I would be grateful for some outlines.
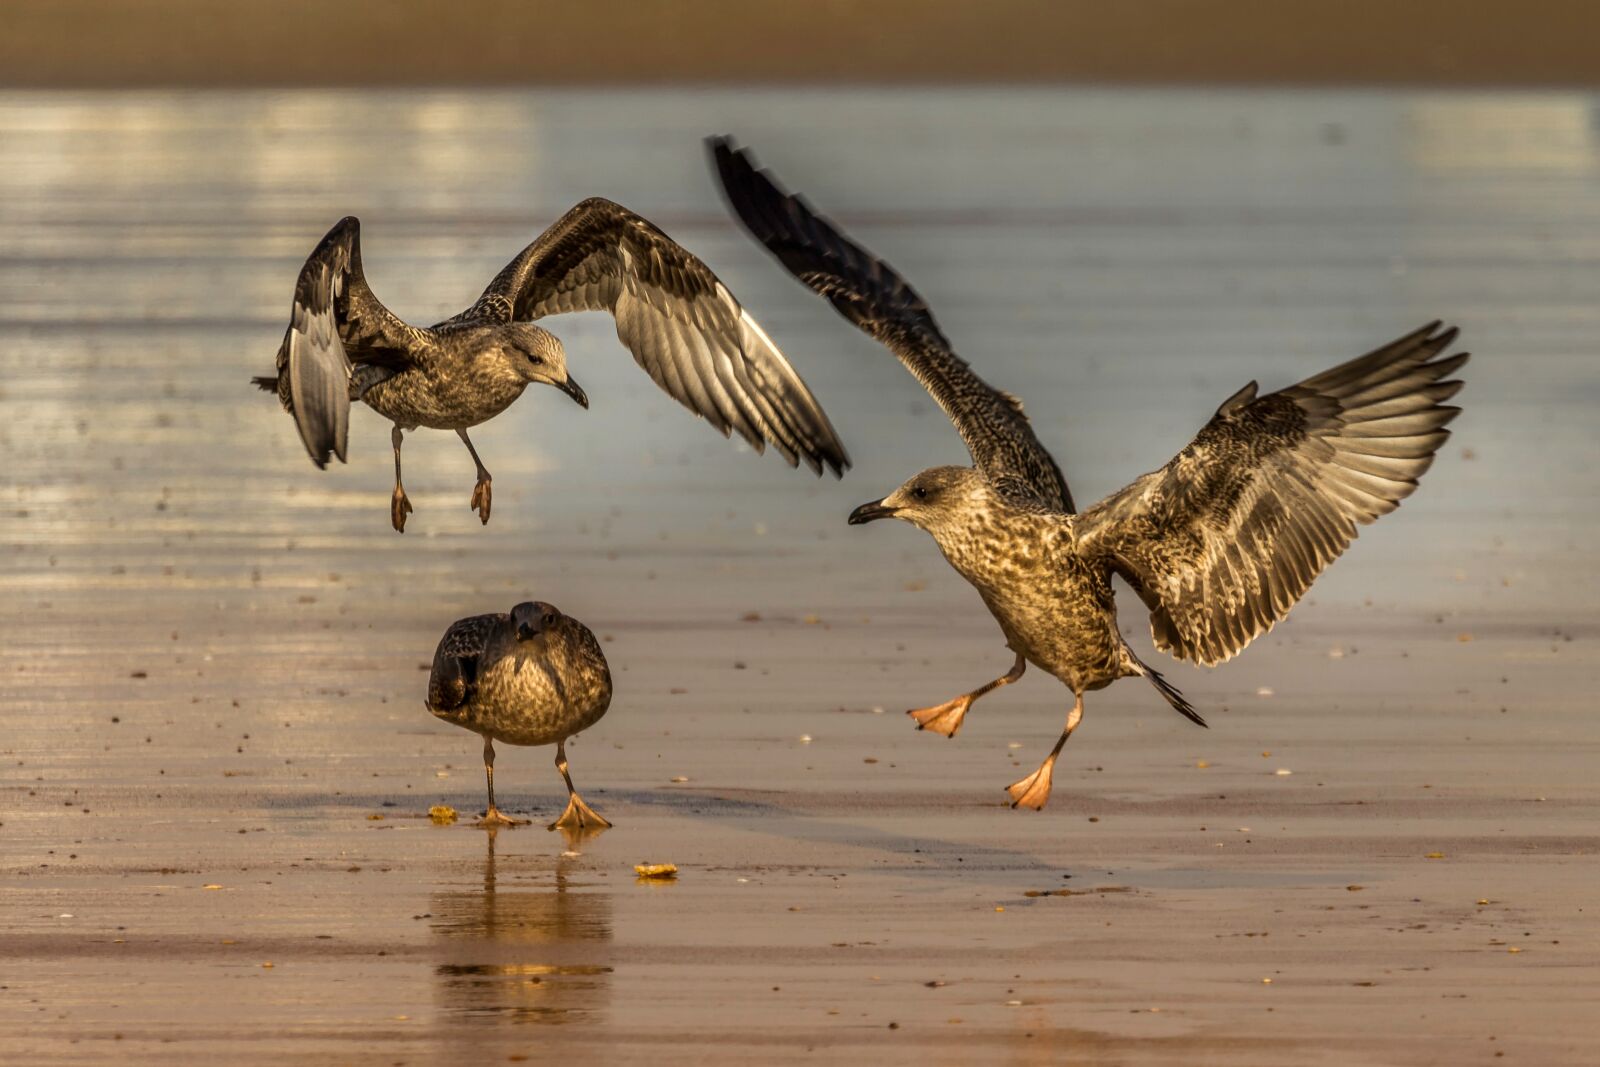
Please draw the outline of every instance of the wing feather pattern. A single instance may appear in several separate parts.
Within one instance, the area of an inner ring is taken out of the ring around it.
[[[277,356],[278,379],[256,379],[265,388],[275,388],[284,407],[292,414],[308,454],[319,468],[325,467],[332,452],[342,463],[346,456],[353,362],[391,367],[402,362],[416,331],[392,314],[372,293],[362,273],[359,243],[359,220],[347,216],[329,231],[306,260],[297,279],[290,320]]]
[[[1279,392],[1257,398],[1255,382],[1228,399],[1189,445],[1169,463],[1088,509],[1076,520],[1080,552],[1104,562],[1131,583],[1150,610],[1154,643],[1179,658],[1210,666],[1229,659],[1286,615],[1320,572],[1349,546],[1359,527],[1395,509],[1427,470],[1460,409],[1445,405],[1463,383],[1448,379],[1468,358],[1466,352],[1440,358],[1458,334],[1435,322],[1368,354]]]
[[[789,195],[728,138],[712,138],[708,142],[726,197],[745,227],[797,278],[829,301],[842,315],[893,352],[954,422],[978,468],[1002,491],[1057,510],[1073,511],[1070,492],[1055,462],[1034,435],[1018,399],[985,383],[954,351],[938,327],[926,302],[888,265],[845,237],[831,222],[816,213],[798,196]]]
[[[772,443],[793,467],[803,461],[817,474],[825,468],[840,476],[851,462],[820,404],[793,367],[708,267],[648,221],[609,200],[590,198],[576,205],[504,268],[467,315],[483,319],[529,321],[569,311],[609,311],[614,315],[619,339],[658,386],[727,436],[735,431],[759,452]]]
[[[474,616],[459,620],[446,631],[437,648],[430,677],[427,704],[430,710],[446,711],[458,708],[471,701],[476,691],[480,662],[490,639],[499,628],[509,624],[509,615],[503,613]]]

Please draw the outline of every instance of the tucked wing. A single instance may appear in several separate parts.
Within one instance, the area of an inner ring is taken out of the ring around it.
[[[1434,323],[1370,353],[1284,390],[1257,398],[1254,381],[1226,402],[1193,441],[1171,462],[1088,509],[1076,520],[1080,552],[1103,561],[1131,583],[1149,608],[1155,644],[1177,657],[1210,666],[1232,657],[1287,614],[1316,576],[1356,538],[1358,526],[1396,509],[1431,464],[1459,408],[1443,405],[1463,384],[1446,378],[1466,363],[1466,352],[1438,359],[1458,333]]]
[[[436,651],[430,676],[427,704],[430,710],[445,711],[458,708],[471,701],[476,690],[480,662],[490,638],[499,627],[509,624],[509,616],[502,614],[490,614],[465,618],[451,625],[443,637]]]
[[[416,331],[394,316],[374,297],[362,274],[359,246],[359,221],[348,216],[331,229],[304,264],[297,280],[290,322],[277,356],[279,397],[295,419],[303,443],[319,469],[326,466],[330,452],[344,462],[346,457],[352,361],[392,367],[403,360]]]
[[[480,318],[522,322],[564,312],[605,310],[614,315],[619,340],[660,387],[726,435],[735,430],[759,452],[771,442],[794,467],[802,460],[817,474],[826,466],[839,476],[851,461],[819,403],[785,357],[709,268],[647,220],[610,201],[593,197],[575,206],[504,268],[468,314]]]
[[[789,195],[726,138],[711,138],[709,144],[727,199],[747,229],[797,278],[830,301],[841,314],[892,351],[929,392],[954,423],[979,469],[1003,492],[1066,512],[1074,510],[1068,486],[1051,456],[1037,440],[1017,398],[985,383],[953,350],[940,331],[925,301],[886,264],[842,235],[829,221],[815,213],[800,197]]]

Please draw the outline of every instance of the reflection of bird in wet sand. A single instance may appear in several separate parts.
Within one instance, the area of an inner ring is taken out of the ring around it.
[[[612,684],[606,660],[592,632],[580,622],[544,602],[520,603],[508,613],[473,616],[452,624],[436,649],[426,706],[435,716],[483,735],[488,804],[481,826],[500,826],[526,823],[500,814],[494,799],[494,739],[519,746],[557,744],[555,763],[569,791],[568,807],[549,828],[604,829],[611,824],[588,807],[573,787],[565,754],[565,741],[598,721],[610,706]]]
[[[430,900],[438,991],[445,1011],[465,1017],[523,1023],[561,1023],[592,1018],[607,1005],[613,968],[610,953],[613,921],[610,895],[568,872],[573,862],[566,854],[554,858],[554,870],[549,870],[550,857],[506,856],[499,861],[506,870],[497,873],[496,831],[484,834],[488,849],[480,887],[436,891]],[[460,1035],[469,1048],[481,1030]]]
[[[399,476],[402,432],[419,426],[456,431],[473,457],[478,476],[471,503],[485,524],[491,513],[491,481],[466,432],[508,408],[531,382],[553,385],[587,408],[589,399],[568,374],[562,342],[532,321],[557,313],[605,310],[614,314],[619,338],[660,387],[727,436],[735,430],[759,452],[770,442],[794,467],[802,460],[817,474],[826,466],[839,475],[850,462],[826,415],[795,370],[708,267],[646,220],[607,200],[593,198],[576,205],[504,268],[471,308],[430,328],[412,327],[394,315],[373,295],[362,273],[358,220],[348,216],[329,231],[305,263],[297,281],[290,323],[277,355],[277,374],[253,379],[260,388],[277,393],[317,467],[326,467],[330,452],[345,460],[350,402],[358,398],[391,421],[396,478],[391,523],[402,533],[410,506]]]
[[[926,469],[886,497],[855,509],[852,525],[895,516],[929,532],[953,567],[978,590],[1017,658],[1008,674],[944,704],[909,712],[920,727],[953,737],[974,700],[1019,678],[1030,661],[1065,683],[1076,695],[1063,732],[1039,770],[1008,787],[1013,804],[1041,808],[1049,797],[1054,761],[1083,715],[1083,694],[1130,675],[1148,678],[1175,709],[1201,726],[1205,723],[1178,691],[1136,657],[1117,630],[1111,576],[1127,579],[1149,609],[1155,645],[1177,657],[1208,666],[1227,660],[1286,615],[1314,579],[1356,537],[1357,527],[1393,510],[1429,467],[1459,409],[1443,405],[1462,385],[1446,378],[1468,359],[1464,353],[1438,359],[1457,335],[1436,323],[1284,390],[1259,397],[1253,381],[1228,399],[1173,461],[1077,514],[1064,480],[1029,426],[1019,401],[982,381],[952,350],[922,299],[890,269],[778,186],[725,140],[714,140],[711,148],[728,198],[744,223],[788,269],[898,356],[955,422],[977,466]]]

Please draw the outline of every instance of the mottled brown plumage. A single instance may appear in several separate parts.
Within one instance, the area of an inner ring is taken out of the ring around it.
[[[1127,676],[1146,676],[1175,709],[1202,726],[1204,722],[1179,692],[1133,653],[1118,631],[1111,577],[1124,576],[1150,610],[1153,641],[1176,657],[1208,666],[1228,659],[1285,616],[1317,576],[1356,537],[1357,527],[1389,512],[1416,488],[1460,410],[1444,404],[1463,384],[1447,378],[1465,363],[1467,354],[1443,355],[1457,335],[1436,322],[1356,359],[1276,393],[1258,397],[1254,381],[1233,395],[1172,462],[1076,515],[1063,481],[1009,396],[987,387],[949,350],[922,301],[889,269],[777,186],[724,139],[711,147],[728,196],[740,217],[789,269],[910,365],[962,431],[977,468],[943,467],[921,472],[885,498],[856,508],[851,523],[895,516],[929,531],[952,566],[978,590],[1018,659],[1007,675],[944,704],[909,712],[921,727],[954,737],[970,705],[983,694],[1016,680],[1031,662],[1064,682],[1076,696],[1064,730],[1039,770],[1008,788],[1013,804],[1042,808],[1049,796],[1054,761],[1083,716],[1083,694]]]
[[[557,744],[556,764],[570,793],[567,810],[550,828],[599,829],[611,825],[586,806],[573,787],[564,750],[566,740],[597,722],[609,708],[613,687],[606,659],[591,630],[544,601],[518,604],[511,612],[467,617],[447,629],[436,651],[425,705],[432,714],[483,736],[488,796],[484,825],[508,825],[518,822],[501,814],[495,804],[493,782],[494,740],[522,746]]]
[[[821,407],[787,360],[709,268],[645,219],[612,202],[592,197],[575,206],[505,267],[470,308],[427,329],[410,326],[389,312],[373,294],[362,275],[358,220],[347,217],[329,231],[305,263],[298,278],[289,324],[277,356],[277,375],[252,379],[262,389],[274,392],[289,412],[315,465],[325,467],[331,454],[345,461],[350,401],[359,399],[392,421],[397,484],[392,498],[391,521],[402,532],[410,506],[399,477],[402,431],[421,427],[455,430],[471,452],[479,475],[471,504],[486,524],[490,513],[491,479],[473,448],[466,430],[500,414],[533,382],[557,386],[587,408],[587,396],[568,376],[564,347],[533,320],[564,312],[609,311],[615,318],[619,340],[663,389],[726,436],[736,431],[759,453],[772,443],[793,467],[803,461],[817,474],[828,468],[838,475],[849,465],[848,456]]]

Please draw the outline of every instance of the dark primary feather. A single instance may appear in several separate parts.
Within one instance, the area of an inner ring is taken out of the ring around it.
[[[290,321],[277,356],[278,377],[252,379],[261,389],[276,390],[286,409],[293,415],[303,442],[316,466],[325,468],[330,452],[342,461],[346,459],[352,361],[394,364],[402,359],[416,332],[389,312],[373,295],[362,273],[359,245],[359,221],[347,216],[330,230],[307,259],[297,279]]]
[[[451,710],[462,706],[472,699],[476,686],[479,662],[490,638],[500,627],[509,624],[509,616],[502,613],[470,617],[457,621],[446,631],[436,651],[429,683],[427,706],[435,710]]]
[[[1175,710],[1197,725],[1208,728],[1206,721],[1181,692],[1165,678],[1162,674],[1135,658],[1134,662],[1142,673]]]
[[[802,460],[819,474],[825,465],[838,476],[851,462],[822,408],[788,361],[708,267],[648,221],[611,201],[593,197],[576,205],[505,267],[466,316],[491,321],[529,321],[564,312],[609,310],[615,318],[619,339],[658,385],[725,435],[735,430],[759,452],[771,442],[793,466]]]
[[[891,267],[842,235],[828,220],[815,213],[800,197],[789,195],[728,138],[711,138],[708,142],[727,199],[745,226],[795,277],[829,300],[843,316],[890,349],[925,387],[957,427],[975,463],[989,481],[1008,495],[1066,512],[1074,510],[1068,486],[1052,458],[1035,437],[1018,399],[987,384],[951,349],[924,300]]]
[[[1211,666],[1236,654],[1287,614],[1315,577],[1357,537],[1357,527],[1391,511],[1411,492],[1449,434],[1445,427],[1460,411],[1444,404],[1463,384],[1446,378],[1466,363],[1466,352],[1439,359],[1458,333],[1435,322],[1368,354],[1281,391],[1257,398],[1254,381],[1227,401],[1187,447],[1169,463],[1083,512],[1076,526],[1081,553],[1100,558],[1132,584],[1149,608],[1155,645],[1178,657]]]

